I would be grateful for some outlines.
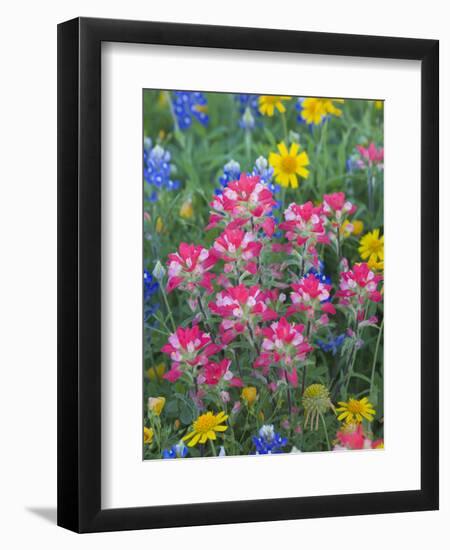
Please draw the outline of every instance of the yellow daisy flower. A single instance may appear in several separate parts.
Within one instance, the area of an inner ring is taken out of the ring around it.
[[[367,396],[359,400],[351,398],[346,402],[338,402],[339,407],[335,410],[339,413],[338,420],[340,421],[344,420],[347,424],[357,423],[361,423],[364,418],[370,422],[373,420],[373,416],[376,412],[373,407],[373,405],[369,402]]]
[[[149,397],[148,400],[148,409],[158,416],[160,416],[161,413],[165,405],[166,400],[165,398],[160,396],[161,397]]]
[[[335,99],[328,99],[324,100],[326,113],[332,115],[339,117],[342,115],[342,110],[335,106],[334,103],[338,103],[343,104],[344,100],[343,99],[339,99],[333,98]]]
[[[279,154],[272,151],[269,156],[269,163],[274,169],[275,180],[284,187],[298,188],[298,177],[307,178],[309,174],[309,170],[305,167],[309,165],[309,159],[307,153],[303,151],[299,153],[300,145],[297,143],[292,143],[288,151],[285,142],[278,143]]]
[[[248,387],[243,388],[241,394],[242,399],[246,401],[249,406],[251,406],[255,401],[257,397],[257,391],[256,387],[250,386],[246,386]]]
[[[385,103],[381,100],[375,100],[374,103],[375,109],[379,110],[383,109],[383,103]]]
[[[259,96],[259,111],[264,115],[271,117],[274,115],[276,108],[280,113],[284,113],[287,110],[282,102],[291,100],[290,96],[264,95]]]
[[[319,125],[325,116],[329,115],[340,116],[342,115],[342,110],[338,108],[334,105],[334,102],[338,103],[342,103],[345,101],[341,99],[310,98],[309,98],[305,98],[301,104],[301,116],[306,123],[309,124]]]
[[[144,427],[144,444],[150,445],[152,442],[154,433],[152,428],[150,428]]]
[[[226,431],[228,427],[221,424],[226,421],[228,417],[223,411],[215,415],[211,412],[208,412],[199,416],[193,424],[192,431],[182,438],[183,442],[189,440],[188,447],[192,447],[199,443],[204,444],[209,440],[216,441],[216,432],[222,432]]]
[[[366,234],[361,238],[360,242],[360,246],[358,250],[363,260],[368,260],[369,266],[373,266],[375,269],[375,265],[379,262],[382,262],[384,267],[384,236],[380,236],[380,229],[374,229],[373,231]]]

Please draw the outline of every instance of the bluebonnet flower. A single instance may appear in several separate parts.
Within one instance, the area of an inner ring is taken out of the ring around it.
[[[319,339],[318,338],[317,343],[322,350],[326,352],[331,352],[335,356],[339,349],[342,345],[346,337],[345,333],[339,335],[334,338],[331,337],[328,341],[324,341]]]
[[[275,195],[280,192],[281,186],[273,182],[274,168],[269,165],[268,161],[265,157],[261,156],[255,161],[255,165],[252,172],[252,175],[258,175],[262,183],[267,185],[268,189]],[[276,211],[281,208],[281,202],[277,200],[277,202],[269,216],[273,218],[275,222],[276,226],[278,226],[280,220],[277,214],[280,215],[280,213]],[[279,229],[274,233],[273,237],[278,238],[282,237],[282,233]]]
[[[143,279],[144,285],[144,320],[147,324],[148,321],[159,308],[159,304],[152,302],[152,297],[158,292],[159,284],[154,278],[148,271],[144,269]]]
[[[188,453],[188,449],[182,441],[174,445],[168,449],[164,449],[162,453],[162,459],[168,459],[185,458]]]
[[[263,425],[259,431],[259,436],[253,436],[252,439],[256,449],[256,454],[272,454],[279,453],[283,452],[282,449],[287,443],[287,438],[283,438],[280,434],[275,432],[273,425]]]
[[[210,117],[206,114],[207,108],[207,100],[203,93],[199,92],[194,92],[178,91],[173,93],[172,103],[173,109],[178,125],[181,130],[186,130],[192,125],[194,118],[203,125],[206,126]]]
[[[238,102],[239,110],[241,117],[239,121],[239,126],[244,129],[248,130],[252,130],[255,126],[261,116],[259,109],[259,105],[258,101],[259,97],[258,95],[250,94],[235,94],[235,100]]]
[[[223,168],[223,172],[219,178],[219,182],[222,188],[225,188],[230,182],[234,181],[239,180],[241,172],[240,163],[232,159],[226,163]],[[222,193],[222,189],[215,189],[215,194],[218,195]]]
[[[158,290],[158,283],[149,272],[145,269],[144,268],[144,273],[143,277],[144,283],[144,300],[147,300],[151,298]]]
[[[155,145],[152,149],[150,138],[146,138],[144,142],[144,181],[150,186],[148,198],[151,202],[155,202],[158,198],[158,189],[177,190],[180,186],[180,182],[176,180],[171,180],[171,173],[172,169],[170,153],[159,145]]]
[[[260,177],[261,183],[266,184],[272,193],[276,193],[280,191],[280,185],[272,183],[274,172],[274,168],[269,165],[268,161],[265,157],[261,156],[255,161],[254,169],[253,167],[252,175],[256,175]]]

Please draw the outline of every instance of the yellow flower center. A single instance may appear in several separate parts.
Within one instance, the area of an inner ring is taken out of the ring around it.
[[[264,99],[264,103],[270,105],[274,105],[280,101],[280,96],[265,96]]]
[[[292,174],[296,172],[296,157],[292,155],[287,155],[281,158],[281,165],[282,171],[286,173],[287,174]]]
[[[365,408],[364,404],[359,401],[354,399],[350,399],[348,402],[347,407],[348,411],[356,415],[356,414],[360,414],[364,412]]]
[[[217,421],[215,417],[212,413],[207,413],[200,416],[194,423],[193,427],[195,432],[200,433],[206,433],[210,431],[217,425]]]
[[[368,241],[366,245],[371,254],[379,254],[383,249],[383,244],[380,240],[373,238],[369,240]]]

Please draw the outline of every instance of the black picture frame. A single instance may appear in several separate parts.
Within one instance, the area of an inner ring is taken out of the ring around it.
[[[438,420],[438,222],[439,58],[439,44],[437,40],[383,37],[151,22],[78,18],[58,25],[58,525],[77,532],[90,532],[262,521],[430,510],[438,509],[439,475]],[[302,53],[415,60],[421,61],[421,394],[421,490],[163,506],[101,510],[101,127],[101,45],[103,41],[117,42]]]

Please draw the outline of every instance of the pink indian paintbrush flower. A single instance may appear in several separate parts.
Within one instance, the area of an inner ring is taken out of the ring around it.
[[[351,215],[355,213],[357,209],[356,205],[347,200],[344,192],[337,192],[330,194],[325,194],[323,197],[323,210],[325,214],[331,218],[335,218],[338,223],[340,228],[340,224],[346,216]]]
[[[270,237],[273,233],[274,223],[270,218],[265,218],[271,213],[272,209],[276,204],[272,193],[265,184],[261,183],[259,176],[250,176],[243,173],[238,180],[229,183],[222,193],[218,194],[210,204],[213,210],[211,213],[209,222],[207,229],[213,228],[219,223],[224,223],[231,228],[235,229],[247,224],[251,225],[252,230],[259,229],[261,226]]]
[[[314,319],[316,313],[323,314],[321,313],[335,314],[336,310],[329,300],[330,298],[331,285],[321,281],[313,274],[309,274],[291,285],[293,290],[290,295],[292,304],[288,309],[286,314],[289,316],[299,312],[305,312],[308,319]]]
[[[188,328],[177,327],[176,332],[170,335],[168,341],[161,350],[164,353],[168,354],[172,362],[171,370],[164,375],[165,378],[173,382],[180,377],[186,368],[191,369],[199,365],[203,365],[207,363],[210,356],[218,352],[221,348],[217,344],[213,343],[209,334],[202,332],[198,325]]]
[[[296,364],[304,361],[308,353],[313,349],[307,341],[303,334],[304,329],[304,325],[294,323],[290,324],[284,316],[278,321],[273,322],[269,327],[265,327],[260,330],[263,336],[262,352],[253,364],[254,368],[262,368],[264,374],[268,374],[270,365],[280,368],[289,382],[296,387],[298,380],[296,368]]]
[[[383,448],[383,440],[381,439],[374,441],[367,436],[364,432],[362,424],[358,424],[356,425],[351,425],[345,426],[340,430],[336,434],[338,445],[335,446],[334,450],[347,450],[376,449]]]
[[[244,384],[240,378],[234,376],[230,369],[231,364],[231,360],[227,359],[224,359],[218,363],[210,361],[203,368],[201,373],[198,378],[198,382],[202,384],[203,383],[210,386],[215,386],[222,382],[224,386],[239,387],[243,387]]]
[[[222,342],[227,343],[231,342],[237,335],[247,329],[248,323],[252,324],[261,320],[266,321],[274,320],[278,316],[276,312],[267,306],[265,295],[257,284],[247,288],[243,283],[237,286],[228,288],[217,293],[214,301],[209,302],[209,307],[212,313],[213,313],[223,318],[219,328]]]
[[[215,241],[213,247],[216,255],[226,263],[230,264],[229,267],[225,265],[224,271],[229,272],[232,268],[234,262],[238,267],[253,274],[257,273],[257,266],[256,259],[259,255],[263,246],[262,243],[255,233],[251,231],[244,231],[240,229],[231,229],[227,227],[224,231]]]
[[[357,145],[356,148],[361,156],[364,162],[368,164],[369,166],[383,163],[384,159],[384,148],[377,148],[372,141],[367,148],[361,145]]]
[[[189,292],[197,291],[197,287],[201,287],[210,293],[214,291],[211,282],[215,275],[208,272],[216,263],[218,259],[213,250],[209,250],[199,245],[180,243],[178,252],[169,254],[167,263],[168,267],[168,280],[167,291],[170,292],[178,287]]]
[[[296,245],[302,247],[306,244],[310,246],[319,243],[329,244],[329,239],[326,233],[325,225],[327,220],[324,214],[322,205],[315,207],[311,201],[299,205],[292,202],[284,212],[284,217],[285,221],[279,224],[279,228],[286,232],[286,239]]]
[[[381,293],[378,289],[378,284],[384,277],[371,271],[367,262],[355,264],[351,270],[341,272],[339,285],[340,289],[336,292],[336,296],[340,299],[340,304],[345,306],[352,304],[357,308],[365,303],[367,299],[376,303],[381,301],[382,297]]]

